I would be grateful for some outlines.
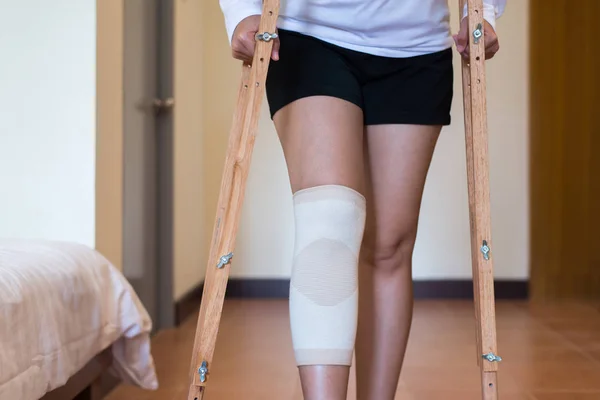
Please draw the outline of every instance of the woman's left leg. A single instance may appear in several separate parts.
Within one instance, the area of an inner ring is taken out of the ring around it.
[[[363,242],[359,272],[359,318],[355,352],[356,356],[357,400],[393,400],[404,358],[411,324],[413,303],[412,280],[412,257],[417,231],[418,218],[425,181],[441,126],[411,125],[376,125],[366,127],[365,144],[367,218]]]

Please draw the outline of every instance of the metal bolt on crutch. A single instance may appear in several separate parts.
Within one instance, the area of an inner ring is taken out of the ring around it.
[[[249,168],[258,126],[258,122],[273,42],[277,38],[276,23],[279,12],[279,0],[263,0],[263,9],[258,32],[255,37],[255,53],[251,64],[243,64],[235,112],[230,132],[218,203],[201,304],[198,318],[190,370],[188,400],[202,400],[210,379],[210,373],[238,227]],[[476,323],[477,361],[481,371],[482,392],[483,400],[494,400],[498,398],[497,377],[498,363],[502,359],[497,355],[496,338],[494,288],[491,246],[487,136],[484,33],[482,0],[468,0],[469,29],[474,38],[470,42],[470,62],[463,60],[462,69],[467,168],[471,233],[472,260]],[[461,15],[465,0],[461,0]]]

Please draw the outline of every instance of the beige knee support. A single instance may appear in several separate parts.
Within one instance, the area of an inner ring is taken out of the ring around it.
[[[358,302],[358,257],[364,230],[366,209],[365,198],[359,193],[347,187],[338,185],[324,185],[298,191],[294,195],[295,231],[295,242],[290,291],[290,318],[292,338],[297,365],[351,365],[357,326]]]

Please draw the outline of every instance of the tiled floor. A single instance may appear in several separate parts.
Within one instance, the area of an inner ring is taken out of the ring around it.
[[[521,302],[497,302],[497,326],[499,354],[503,357],[498,377],[500,400],[600,400],[600,303],[564,303],[537,305]],[[283,301],[226,301],[209,385],[204,400],[301,400],[302,396],[290,342],[287,302]],[[459,301],[421,301],[416,303],[414,321],[405,364],[396,396],[397,400],[481,400],[479,374],[475,358],[473,307],[471,303]],[[106,400],[185,400],[187,395],[187,377],[196,321],[195,316],[178,329],[161,332],[153,339],[153,349],[161,387],[155,392],[147,392],[129,387],[118,387]],[[355,399],[354,383],[352,379],[348,399]]]

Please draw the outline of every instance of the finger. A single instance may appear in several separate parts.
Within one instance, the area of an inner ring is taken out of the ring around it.
[[[254,42],[255,42],[254,38],[255,32],[249,31],[240,33],[233,41],[232,44],[232,49],[237,52],[249,54],[251,57],[254,52]]]
[[[456,35],[453,35],[453,39],[457,49],[460,53],[462,51],[462,47],[460,43],[458,38],[458,34],[454,34]]]
[[[495,42],[491,47],[490,45],[490,50],[495,52],[499,51],[500,46],[499,43],[500,42]]]
[[[467,40],[468,38],[468,18],[466,17],[461,20],[461,21],[458,35],[461,40]]]
[[[464,49],[468,47],[469,42],[468,29],[468,19],[464,18],[461,22],[459,31],[455,38],[455,41],[457,45],[457,50],[460,52],[464,51]]]
[[[272,60],[276,61],[279,60],[279,54],[280,42],[278,38],[274,40],[274,42],[272,52]]]
[[[497,39],[495,40],[493,40],[488,43],[486,41],[486,46],[485,51],[488,52],[492,51],[494,52],[498,51],[499,47],[499,43]]]
[[[237,44],[234,48],[232,45],[232,54],[234,58],[244,61],[247,61],[252,59],[252,53],[249,52],[245,45],[241,44]]]
[[[240,38],[240,41],[247,47],[250,43],[253,46],[255,42],[256,41],[255,36],[257,32],[253,30],[249,31],[247,31],[242,34]]]
[[[232,47],[235,59],[236,58],[245,61],[251,61],[253,58],[254,49],[249,46],[247,42],[243,41],[238,41],[240,42],[237,42],[235,47]]]
[[[456,35],[455,34],[454,39],[457,49],[459,52],[463,52],[468,46],[468,40],[466,36],[461,35],[461,33],[460,33]]]
[[[236,49],[237,53],[239,53],[242,58],[241,59],[245,61],[250,62],[253,60],[254,52],[254,42],[250,42],[245,38],[238,43],[238,47]]]
[[[235,59],[250,63],[252,61],[252,57],[250,57],[247,53],[237,52],[234,51],[232,54],[234,59]]]
[[[470,58],[470,47],[466,45],[464,49],[462,49],[461,53],[463,56],[464,57],[468,59]]]
[[[486,38],[485,43],[486,50],[496,46],[498,43],[498,38],[494,36],[489,38]]]
[[[231,48],[232,50],[232,54],[234,58],[242,60],[246,60],[249,54],[243,42],[239,40],[235,40],[232,44]]]
[[[250,41],[251,40],[246,40],[243,42],[244,52],[244,53],[248,55],[248,57],[253,58],[255,50],[255,44],[254,40]]]
[[[499,43],[497,43],[488,49],[486,49],[486,59],[490,59],[494,57],[494,56],[499,50]]]

